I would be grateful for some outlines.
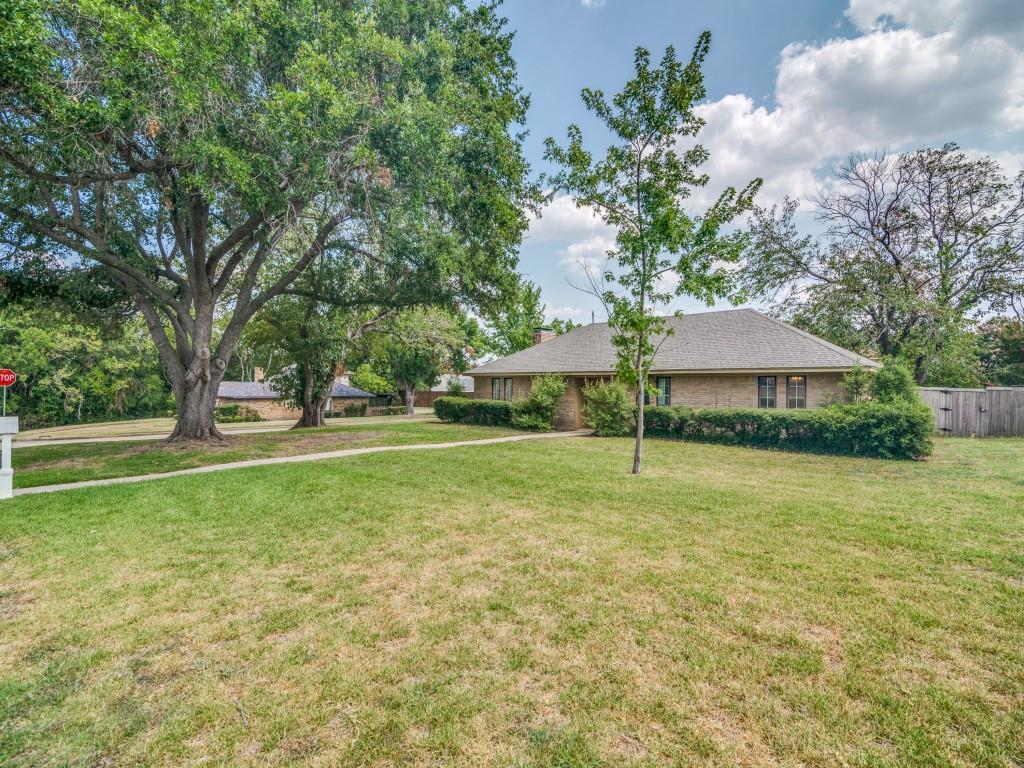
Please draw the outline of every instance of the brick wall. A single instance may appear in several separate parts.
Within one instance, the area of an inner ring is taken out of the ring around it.
[[[672,405],[682,405],[692,407],[757,407],[757,375],[777,375],[777,403],[784,408],[785,399],[785,374],[767,371],[762,374],[693,374],[672,376],[671,399]],[[820,407],[838,399],[841,393],[842,373],[814,373],[807,375],[807,407]]]

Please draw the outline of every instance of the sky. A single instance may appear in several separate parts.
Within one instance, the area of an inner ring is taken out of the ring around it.
[[[583,87],[599,88],[612,95],[633,75],[633,48],[644,45],[658,61],[667,45],[674,45],[681,58],[688,58],[699,33],[706,28],[712,32],[711,52],[704,69],[707,98],[698,110],[707,124],[697,139],[710,151],[708,190],[693,199],[695,212],[727,185],[741,187],[757,176],[766,182],[757,202],[765,206],[789,196],[802,200],[801,217],[808,230],[815,228],[810,203],[817,191],[828,185],[837,164],[854,152],[901,151],[956,142],[969,151],[993,155],[1014,176],[1024,165],[1024,0],[506,0],[502,10],[515,34],[513,53],[518,63],[521,85],[531,98],[525,148],[534,174],[556,170],[543,160],[543,140],[550,135],[564,145],[567,125],[579,124],[589,149],[602,155],[610,137],[584,108],[578,94]],[[576,286],[586,284],[581,263],[603,264],[615,233],[565,197],[557,194],[526,234],[520,252],[520,272],[541,287],[547,315],[584,322],[605,317],[599,302]],[[702,303],[682,298],[668,310],[706,311]]]

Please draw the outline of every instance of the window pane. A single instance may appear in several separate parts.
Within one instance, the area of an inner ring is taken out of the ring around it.
[[[657,377],[656,382],[656,387],[658,391],[657,398],[657,404],[660,406],[665,406],[671,403],[671,377]]]
[[[501,379],[497,378],[491,378],[491,399],[496,400],[501,399]]]
[[[787,408],[806,408],[806,376],[787,376]]]
[[[758,406],[761,408],[776,408],[776,376],[758,376]]]
[[[504,399],[509,401],[513,399],[513,378],[504,378]]]

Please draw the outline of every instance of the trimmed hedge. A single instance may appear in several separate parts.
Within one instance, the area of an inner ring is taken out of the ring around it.
[[[434,402],[434,412],[441,421],[461,423],[497,426],[511,426],[514,413],[513,402],[503,400],[476,399],[446,396],[438,398]]]
[[[258,422],[264,421],[263,417],[251,406],[240,404],[225,404],[214,408],[214,418],[217,423],[235,423]]]
[[[930,409],[920,403],[903,401],[887,403],[874,402],[831,406],[825,408],[784,410],[741,408],[718,408],[692,409],[684,407],[649,407],[645,409],[645,432],[652,436],[795,451],[899,459],[917,458],[931,453],[934,422]]]

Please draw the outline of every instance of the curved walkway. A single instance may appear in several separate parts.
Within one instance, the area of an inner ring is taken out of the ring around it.
[[[405,445],[366,447],[291,456],[274,457],[217,464],[153,474],[92,480],[15,489],[15,496],[63,491],[84,488],[123,484],[251,467],[325,460],[385,452],[397,451],[442,449],[532,440],[584,436],[590,434],[590,429],[575,431],[528,434],[473,440]]]

